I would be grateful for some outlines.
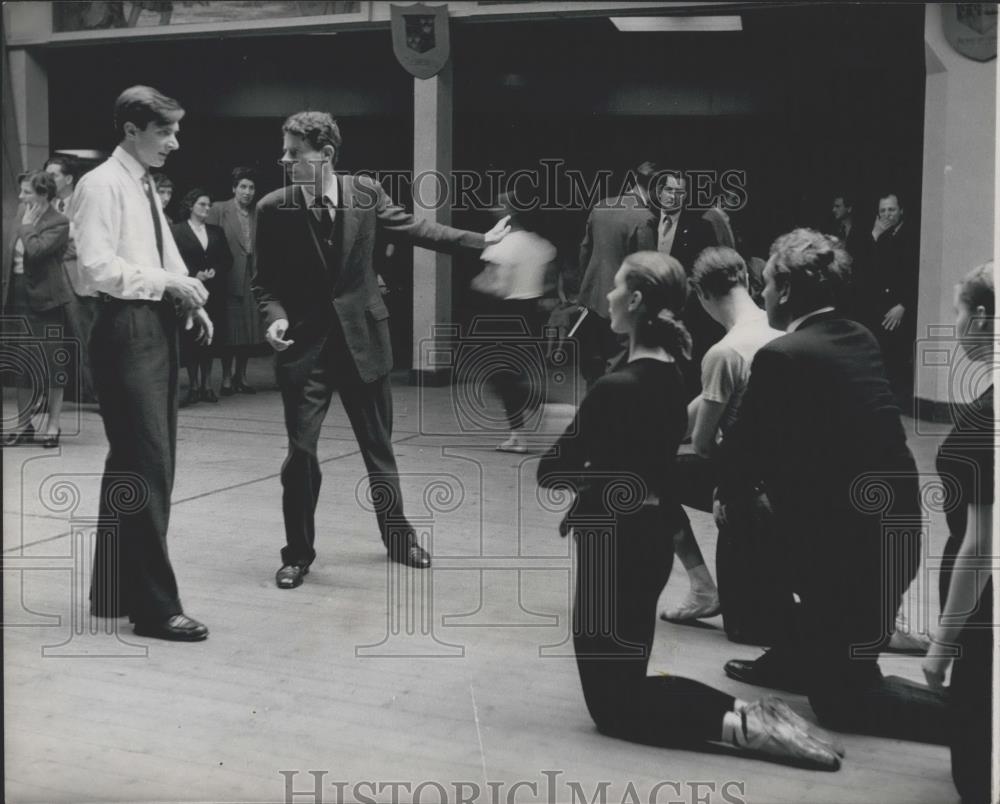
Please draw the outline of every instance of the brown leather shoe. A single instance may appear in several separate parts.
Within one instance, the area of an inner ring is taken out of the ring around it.
[[[205,625],[183,614],[178,614],[160,622],[140,621],[135,623],[134,632],[138,635],[173,641],[201,641],[206,639],[209,631]]]

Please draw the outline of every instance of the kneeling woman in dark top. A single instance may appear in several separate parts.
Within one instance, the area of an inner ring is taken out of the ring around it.
[[[688,293],[687,275],[675,258],[648,250],[625,258],[608,297],[612,331],[629,336],[629,360],[620,369],[598,380],[581,404],[573,424],[541,461],[537,479],[542,487],[571,487],[578,497],[565,523],[577,542],[577,572],[573,627],[575,652],[586,704],[601,733],[642,743],[693,748],[716,742],[752,754],[824,770],[839,769],[843,749],[832,736],[795,714],[777,697],[749,703],[695,681],[671,675],[646,676],[656,621],[656,605],[672,568],[672,538],[682,513],[674,492],[673,474],[677,449],[687,427],[686,400],[678,362],[690,355],[691,338],[679,319]]]

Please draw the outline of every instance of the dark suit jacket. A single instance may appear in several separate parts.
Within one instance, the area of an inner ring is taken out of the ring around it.
[[[481,249],[486,245],[482,235],[415,218],[391,200],[380,184],[365,176],[338,175],[340,206],[337,211],[339,242],[338,265],[330,265],[308,216],[312,216],[300,187],[285,187],[268,194],[258,203],[255,248],[255,273],[252,286],[267,328],[279,318],[290,322],[286,338],[296,341],[292,347],[276,354],[279,382],[294,384],[304,381],[323,347],[332,324],[339,321],[348,350],[362,382],[371,382],[387,374],[393,368],[387,309],[378,288],[373,262],[376,234],[380,231],[392,239],[404,239],[415,245],[444,252],[462,247]]]
[[[46,311],[73,301],[74,295],[62,263],[69,244],[69,220],[52,207],[48,208],[34,225],[26,225],[20,222],[23,217],[23,205],[18,211],[15,230],[16,234],[11,240],[9,253],[5,255],[3,270],[3,304],[7,304],[10,278],[13,261],[13,246],[19,238],[24,246],[24,275],[28,301],[31,308],[38,311]]]
[[[225,300],[232,263],[232,257],[223,230],[218,226],[206,224],[209,245],[205,249],[187,222],[171,225],[171,231],[179,251],[191,276],[195,276],[198,272],[214,268],[216,277],[203,281],[209,293],[206,309],[215,324],[220,323],[225,307]]]
[[[242,298],[251,292],[252,264],[252,252],[256,226],[256,207],[251,207],[249,214],[250,234],[250,241],[244,245],[239,212],[234,198],[224,202],[213,204],[208,214],[207,223],[219,226],[223,229],[232,257],[232,269],[229,273],[226,291],[230,297]]]
[[[595,312],[603,318],[608,318],[609,312],[606,296],[613,286],[614,277],[625,256],[640,250],[657,250],[657,216],[638,193],[628,193],[623,196],[603,199],[596,204],[589,215],[583,240],[580,246],[579,268],[583,274],[578,299],[580,304]]]
[[[858,282],[858,291],[861,297],[864,322],[874,331],[881,328],[882,319],[889,309],[900,303],[905,307],[902,329],[915,332],[916,310],[918,294],[919,256],[918,232],[911,224],[904,221],[895,231],[883,233],[876,242],[867,234],[869,246],[869,255],[856,278]]]
[[[720,245],[714,226],[700,213],[689,212],[685,210],[681,212],[676,224],[677,228],[670,254],[680,262],[686,271],[690,275],[693,269],[694,262],[699,253],[706,247]],[[653,250],[656,250],[656,242],[654,241]]]
[[[876,571],[881,568],[880,529],[891,515],[914,515],[918,510],[916,469],[884,369],[879,345],[866,328],[833,312],[807,318],[797,330],[772,341],[757,351],[737,421],[720,447],[720,497],[725,500],[762,479],[774,511],[776,531],[802,575],[815,585],[818,578],[847,590],[856,580],[878,585]],[[885,493],[892,502],[881,505],[877,489],[864,487],[864,477],[874,472],[886,475]]]

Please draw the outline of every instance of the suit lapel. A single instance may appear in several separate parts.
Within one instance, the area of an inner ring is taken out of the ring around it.
[[[352,183],[348,177],[335,176],[340,186],[338,196],[340,202],[338,214],[343,216],[341,223],[341,274],[343,274],[358,230],[358,218],[359,212],[354,207],[354,196]]]
[[[251,228],[250,239],[250,244],[244,244],[242,228],[240,222],[239,213],[235,199],[227,202],[223,212],[223,217],[222,222],[229,242],[236,242],[244,253],[247,253],[247,246],[252,244],[253,233]]]

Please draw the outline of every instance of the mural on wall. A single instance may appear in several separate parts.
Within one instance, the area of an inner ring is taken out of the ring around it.
[[[85,2],[63,1],[53,3],[54,15],[53,26],[56,33],[119,28],[140,28],[171,25],[220,23],[358,13],[363,5],[359,0],[337,0],[333,2],[308,0],[151,0],[94,0]]]

